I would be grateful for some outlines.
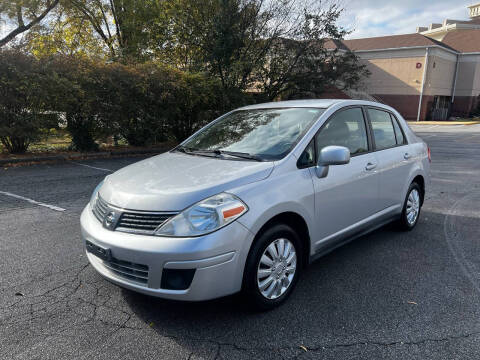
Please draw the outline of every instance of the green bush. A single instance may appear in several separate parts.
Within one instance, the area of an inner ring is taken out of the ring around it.
[[[43,124],[46,119],[42,114],[46,107],[46,96],[42,88],[45,83],[48,82],[48,77],[43,71],[39,63],[32,57],[16,51],[5,51],[0,53],[0,140],[6,149],[11,153],[24,153],[28,148],[31,143],[39,139],[42,133]]]
[[[247,94],[245,94],[238,90],[233,89],[226,92],[221,83],[218,79],[207,77],[203,74],[194,74],[182,72],[178,72],[174,81],[171,85],[171,93],[168,99],[167,124],[169,131],[178,142],[183,140],[215,118],[232,109],[252,102],[253,98]]]
[[[203,74],[182,72],[159,64],[128,65],[117,63],[104,63],[76,57],[59,56],[37,59],[19,52],[0,52],[0,140],[10,152],[23,152],[48,129],[58,126],[60,120],[64,122],[72,140],[72,148],[79,151],[98,151],[97,141],[110,136],[117,138],[122,137],[132,146],[145,146],[168,140],[181,141],[217,116],[236,107],[253,101],[252,97],[237,90],[225,91],[219,80]]]
[[[100,65],[94,69],[95,77],[98,81],[96,85],[96,90],[99,101],[98,111],[100,119],[103,123],[105,128],[109,129],[115,134],[120,134],[131,146],[145,146],[153,143],[154,134],[153,121],[147,116],[148,112],[148,104],[146,100],[147,92],[147,84],[145,76],[134,67],[130,67],[120,64],[109,64],[104,66]]]
[[[95,141],[108,131],[105,128],[105,124],[100,121],[100,117],[98,113],[98,109],[101,104],[98,93],[98,80],[95,76],[94,70],[99,66],[95,63],[84,59],[57,56],[49,59],[42,59],[42,61],[46,61],[52,77],[51,87],[48,91],[50,95],[50,106],[56,110],[65,114],[66,124],[66,128],[72,139],[72,149],[80,151],[98,151],[98,145]]]

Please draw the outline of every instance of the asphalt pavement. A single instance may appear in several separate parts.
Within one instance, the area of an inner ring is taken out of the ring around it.
[[[79,216],[93,189],[108,173],[140,159],[134,158],[93,160],[0,169],[0,359],[261,359],[479,359],[480,353],[480,125],[448,126],[412,125],[413,129],[428,142],[432,152],[432,182],[416,229],[407,233],[397,231],[394,226],[387,226],[342,247],[322,258],[307,269],[289,301],[279,308],[265,313],[252,313],[238,296],[200,303],[171,302],[142,295],[117,287],[102,278],[88,265],[79,231]]]

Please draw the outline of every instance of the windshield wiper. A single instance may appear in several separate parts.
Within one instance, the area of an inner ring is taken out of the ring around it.
[[[263,161],[262,158],[257,155],[242,152],[238,152],[222,150],[216,149],[218,150],[211,150],[217,154],[222,155],[228,155],[234,157],[258,161]]]
[[[186,147],[180,145],[173,149],[172,151],[179,151],[188,154],[194,155],[198,155],[210,157],[218,157],[220,154],[214,150],[205,150],[193,148]]]
[[[198,149],[186,147],[181,145],[178,146],[171,151],[178,151],[189,154],[195,154],[199,152],[203,152],[203,151]]]
[[[201,155],[212,154],[218,156],[225,155],[251,160],[259,161],[263,161],[262,158],[257,155],[242,152],[238,152],[216,149],[212,150],[204,149],[188,148],[184,146],[179,146],[174,149],[174,151],[180,151],[189,154],[203,154]]]
[[[179,151],[185,153],[187,153],[187,151],[185,147],[180,145],[176,147],[171,151]]]

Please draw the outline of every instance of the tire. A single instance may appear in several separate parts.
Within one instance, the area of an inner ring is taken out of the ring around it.
[[[413,182],[408,189],[407,194],[404,201],[404,205],[402,211],[400,219],[398,222],[399,228],[404,231],[409,231],[413,229],[416,225],[420,216],[421,208],[423,201],[423,193],[420,186],[415,182]]]
[[[253,309],[263,311],[272,309],[278,306],[288,298],[293,290],[297,282],[301,272],[303,264],[303,251],[302,244],[296,232],[290,226],[283,224],[275,224],[262,233],[254,243],[250,251],[247,259],[244,273],[243,290],[243,294],[250,305]],[[272,250],[277,252],[277,259],[272,254]],[[279,254],[283,244],[283,256]],[[295,252],[288,251],[288,247],[293,250]],[[273,264],[267,265],[268,261]]]

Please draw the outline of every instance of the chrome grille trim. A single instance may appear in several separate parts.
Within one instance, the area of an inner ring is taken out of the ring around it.
[[[128,213],[126,212],[121,215],[119,220],[117,224],[117,230],[122,231],[123,228],[125,231],[136,230],[148,232],[153,232],[173,215],[165,215],[167,214],[159,215],[144,214],[134,213]]]
[[[120,277],[124,278],[128,280],[134,281],[143,285],[147,285],[148,281],[148,271],[149,269],[147,265],[139,264],[134,263],[117,259],[112,257],[110,261],[102,260],[102,264],[108,269],[113,272]]]
[[[105,218],[111,211],[115,211],[119,216],[114,228],[112,225],[112,230],[130,233],[148,235],[153,235],[156,229],[165,223],[170,218],[178,214],[177,212],[162,212],[140,211],[119,208],[109,204],[98,195],[92,210],[92,211],[96,218],[103,224]]]
[[[92,210],[94,214],[99,221],[103,223],[103,220],[105,216],[108,212],[108,204],[99,196],[97,196],[97,198],[95,202],[95,205]]]

